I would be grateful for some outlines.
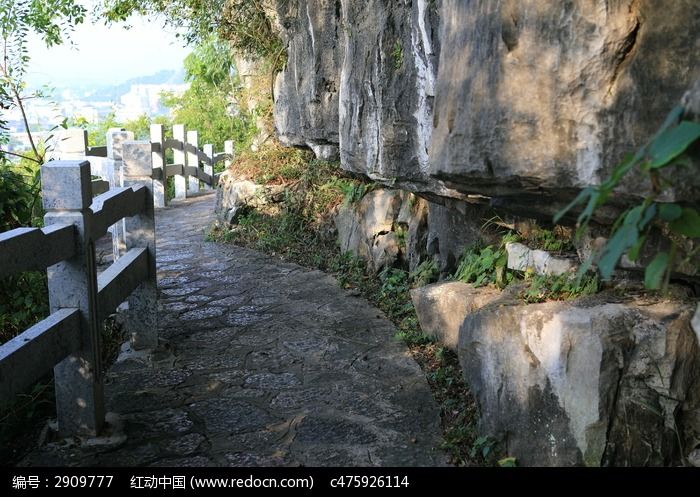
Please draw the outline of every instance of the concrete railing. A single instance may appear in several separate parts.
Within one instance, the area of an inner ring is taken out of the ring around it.
[[[216,187],[219,176],[214,174],[214,167],[217,162],[230,160],[233,156],[233,141],[226,141],[224,153],[215,154],[211,144],[206,144],[200,149],[198,143],[198,132],[193,130],[187,131],[185,125],[173,125],[172,130],[173,138],[166,139],[163,125],[154,124],[150,128],[150,139],[152,146],[152,150],[154,169],[154,179],[156,183],[154,199],[157,207],[163,207],[168,204],[165,192],[168,177],[174,177],[175,199],[185,199],[188,192],[199,192],[201,180],[205,191]],[[173,151],[173,162],[166,165],[166,157],[168,149]]]
[[[59,429],[62,434],[98,434],[104,422],[104,408],[101,355],[101,332],[103,320],[128,298],[129,305],[126,323],[133,349],[153,348],[157,343],[157,323],[152,145],[148,142],[125,141],[121,144],[122,162],[120,185],[93,198],[94,188],[105,189],[104,181],[93,182],[88,161],[53,161],[42,166],[43,205],[46,210],[44,229],[20,228],[0,234],[0,277],[28,270],[47,270],[50,310],[50,316],[0,347],[0,402],[7,404],[53,368],[54,372]],[[123,256],[98,276],[95,263],[95,242],[124,218],[126,250]]]
[[[233,141],[225,141],[224,152],[215,155],[212,144],[205,144],[200,148],[198,144],[198,132],[193,130],[188,131],[184,125],[173,125],[171,138],[166,138],[164,126],[156,124],[150,126],[150,140],[152,147],[152,159],[154,171],[154,200],[156,208],[167,206],[166,188],[168,176],[174,178],[175,199],[184,199],[189,194],[199,192],[201,186],[205,191],[215,188],[219,177],[214,173],[214,165],[221,161],[230,162],[234,153]],[[57,142],[53,156],[60,159],[85,159],[90,161],[93,167],[91,173],[114,186],[118,184],[122,157],[122,142],[134,139],[134,133],[118,128],[110,129],[107,133],[107,147],[89,147],[87,131],[77,128],[70,128],[62,133]],[[173,150],[173,163],[166,163],[167,150]],[[116,226],[115,230],[119,236],[120,229]],[[115,244],[115,257],[117,249]]]
[[[59,429],[62,434],[98,434],[104,422],[100,331],[105,318],[127,299],[129,303],[126,324],[133,349],[151,348],[157,345],[157,323],[154,208],[167,206],[166,187],[168,177],[174,176],[175,198],[185,198],[190,193],[215,187],[218,179],[213,166],[220,161],[230,162],[233,156],[233,141],[226,141],[224,153],[214,154],[212,144],[198,148],[198,134],[182,125],[173,126],[173,137],[166,140],[162,124],[150,128],[150,141],[133,141],[134,134],[119,128],[108,130],[106,147],[88,147],[87,133],[81,129],[66,129],[53,154],[54,160],[42,166],[42,193],[45,210],[45,228],[20,228],[0,234],[0,277],[30,270],[47,270],[49,292],[50,316],[0,347],[0,403],[10,402],[53,368],[54,372]],[[109,231],[112,235],[114,263],[98,276],[95,263],[95,242]],[[172,150],[173,163],[166,163],[167,150]]]

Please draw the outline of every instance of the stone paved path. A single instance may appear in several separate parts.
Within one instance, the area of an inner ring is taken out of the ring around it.
[[[166,466],[274,466],[397,465],[420,466],[444,464],[444,455],[435,447],[440,443],[439,412],[422,372],[395,338],[393,325],[374,307],[340,288],[334,278],[245,249],[205,241],[203,234],[212,213],[214,196],[210,194],[158,212],[157,254],[160,295],[160,334],[164,345],[150,357],[126,354],[107,374],[108,410],[119,414],[111,437],[90,441],[79,449],[67,440],[46,444],[27,458],[23,464]]]

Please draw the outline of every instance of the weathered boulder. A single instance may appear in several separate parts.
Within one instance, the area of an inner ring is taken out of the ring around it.
[[[343,168],[395,186],[401,185],[412,191],[428,190],[450,195],[441,183],[428,176],[428,149],[432,127],[432,111],[439,50],[438,27],[438,2],[419,0],[415,2],[396,2],[389,0],[370,0],[366,2],[319,0],[290,0],[277,3],[276,12],[288,55],[287,65],[275,80],[275,125],[283,143],[308,146],[322,156],[330,156],[339,151]]]
[[[428,165],[428,146],[430,139],[434,86],[439,48],[437,33],[437,3],[424,0],[413,2],[397,2],[390,0],[371,0],[364,2],[341,0],[342,7],[339,33],[343,54],[340,72],[339,106],[340,146],[341,161],[344,168],[378,179],[421,182],[426,179],[425,171]]]
[[[601,182],[623,155],[645,143],[691,84],[700,77],[700,67],[695,63],[700,30],[700,4],[694,1],[660,2],[629,0],[611,3],[576,0],[564,4],[531,0],[510,0],[498,2],[466,2],[445,0],[442,4],[442,51],[435,92],[434,127],[430,150],[430,174],[462,192],[474,192],[487,195],[521,195],[528,192],[564,193],[569,189]],[[700,179],[696,174],[688,183],[678,184],[677,195],[688,200],[700,198]],[[626,180],[624,190],[631,195],[649,191],[637,179]]]
[[[492,214],[488,207],[450,199],[443,199],[442,203],[431,202],[405,191],[382,188],[375,188],[354,205],[341,205],[335,218],[341,252],[350,252],[372,263],[376,270],[393,265],[398,259],[407,262],[410,271],[414,271],[422,261],[432,257],[437,261],[441,272],[446,274],[454,270],[465,248],[487,240],[481,228]]]
[[[421,262],[427,258],[428,218],[429,202],[419,197],[413,196],[414,201],[407,221],[404,221],[400,213],[398,222],[408,224],[408,231],[406,243],[406,251],[405,258],[407,259],[409,271],[412,273],[417,269]],[[410,207],[410,203],[404,204]]]
[[[411,298],[417,313],[421,329],[427,335],[435,339],[448,348],[456,352],[458,348],[460,332],[465,317],[501,297],[501,293],[498,289],[482,288],[475,288],[471,285],[459,282],[443,282],[428,285],[411,290]]]
[[[397,227],[397,220],[403,203],[408,201],[410,194],[398,190],[376,189],[369,192],[356,204],[344,205],[340,207],[335,219],[341,253],[349,252],[372,263],[374,269],[378,271],[385,267],[390,267],[395,263],[401,251],[399,240],[394,232]]]
[[[430,201],[428,205],[428,218],[427,251],[428,255],[436,257],[439,262],[439,269],[442,274],[448,274],[455,270],[460,257],[465,248],[486,241],[483,226],[493,214],[488,207],[451,199],[440,199],[441,203]]]
[[[490,289],[475,290],[462,283],[437,283],[411,293],[421,326],[449,346],[458,341],[458,353],[464,374],[480,404],[482,433],[501,439],[508,453],[525,465],[661,465],[673,463],[690,454],[700,443],[700,349],[690,324],[695,307],[675,302],[643,302],[605,303],[603,299],[574,302],[552,302],[528,305],[520,303],[505,293],[498,297]]]
[[[215,213],[218,222],[226,225],[235,223],[242,212],[249,208],[259,208],[274,202],[282,201],[281,195],[285,187],[278,185],[259,185],[252,181],[238,177],[232,170],[227,170],[220,175],[216,195]]]

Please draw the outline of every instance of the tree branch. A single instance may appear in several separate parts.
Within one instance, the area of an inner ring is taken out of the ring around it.
[[[34,158],[21,154],[12,152],[5,150],[0,149],[0,153],[14,156],[20,158],[32,161],[38,164],[42,164],[42,160],[36,159],[38,158]]]

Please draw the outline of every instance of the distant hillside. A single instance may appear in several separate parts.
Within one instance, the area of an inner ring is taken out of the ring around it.
[[[179,84],[184,82],[184,70],[163,70],[151,75],[134,78],[130,79],[118,84],[99,87],[93,91],[85,92],[84,99],[88,101],[117,101],[121,95],[127,93],[132,85],[143,84]]]

